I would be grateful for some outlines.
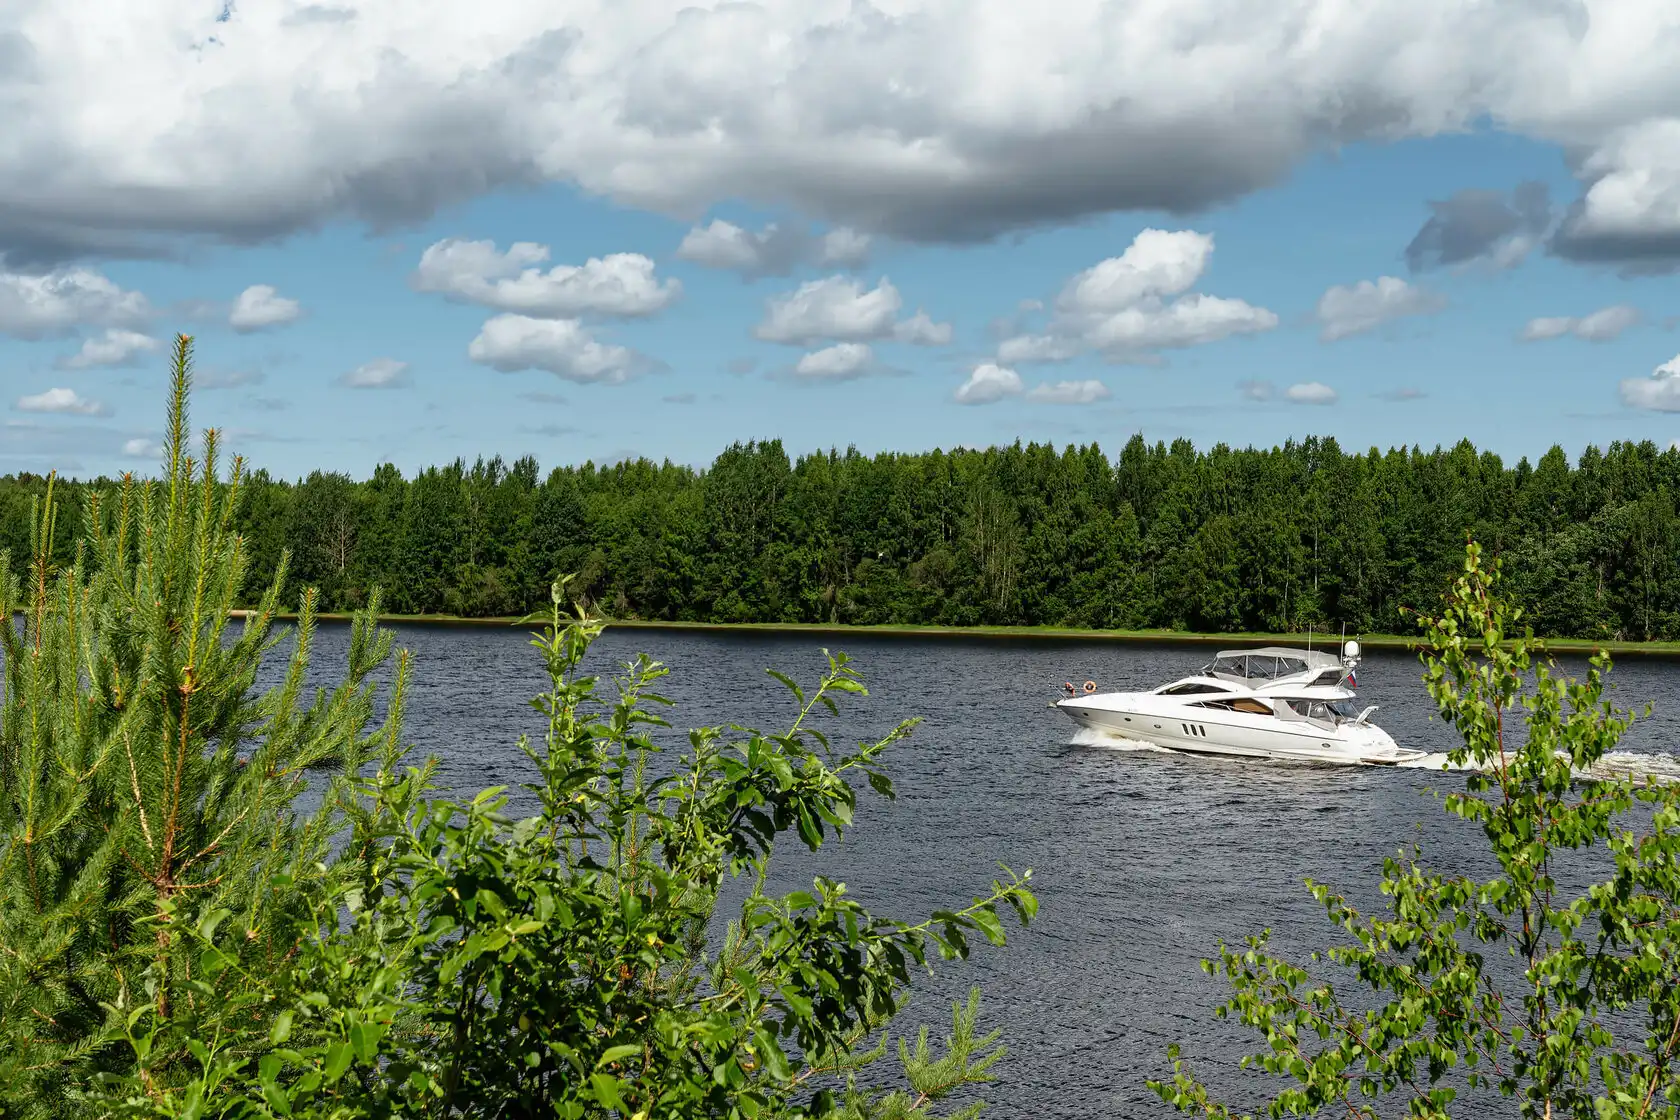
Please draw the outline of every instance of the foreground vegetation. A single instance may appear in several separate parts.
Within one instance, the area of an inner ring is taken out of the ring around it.
[[[719,727],[692,731],[680,756],[658,759],[661,667],[643,657],[606,682],[583,669],[600,623],[568,612],[558,583],[536,644],[551,684],[533,703],[548,719],[541,742],[525,742],[536,814],[514,820],[504,790],[487,789],[465,804],[436,799],[430,762],[406,766],[401,731],[409,667],[368,610],[358,618],[340,682],[312,695],[302,686],[310,667],[314,595],[306,592],[280,685],[257,691],[254,669],[283,637],[270,630],[284,568],[238,634],[225,633],[247,560],[233,524],[242,478],[217,479],[213,437],[196,468],[184,442],[189,345],[180,340],[163,482],[129,485],[85,511],[88,536],[66,555],[54,549],[55,502],[39,503],[29,580],[6,583],[3,607],[22,609],[22,627],[5,635],[5,697],[0,713],[0,1116],[207,1117],[557,1116],[923,1118],[1001,1057],[996,1034],[977,1034],[977,996],[955,1010],[946,1051],[901,1045],[897,1071],[874,1068],[918,967],[967,955],[972,941],[1004,942],[1004,916],[1030,920],[1038,906],[1022,877],[1006,870],[979,898],[915,922],[871,914],[844,885],[823,879],[785,895],[766,890],[773,853],[791,837],[813,850],[852,825],[858,778],[889,798],[888,755],[914,723],[848,750],[830,742],[820,723],[863,684],[840,654],[811,693],[783,680],[795,701],[792,724],[776,734]],[[736,917],[720,937],[715,924],[726,884],[743,880]]]
[[[1470,766],[1465,791],[1443,799],[1446,811],[1476,825],[1487,843],[1488,876],[1432,870],[1416,848],[1386,861],[1380,886],[1383,911],[1365,914],[1329,884],[1306,884],[1343,936],[1325,952],[1300,963],[1269,953],[1264,934],[1204,965],[1231,985],[1232,997],[1218,1012],[1259,1033],[1265,1044],[1243,1061],[1285,1083],[1266,1103],[1270,1115],[1453,1117],[1487,1115],[1502,1095],[1525,1117],[1617,1119],[1680,1117],[1680,786],[1628,777],[1583,779],[1615,746],[1633,717],[1604,700],[1609,658],[1595,655],[1585,680],[1558,677],[1542,660],[1497,575],[1473,544],[1441,614],[1428,620],[1425,687],[1464,741],[1449,754],[1454,765]],[[1180,1111],[1221,1119],[1238,1114],[1179,1061],[1172,1079],[1151,1086]]]
[[[576,572],[575,593],[612,618],[730,622],[1050,626],[1207,632],[1415,633],[1405,608],[1428,608],[1454,575],[1468,535],[1502,558],[1507,578],[1539,634],[1600,640],[1680,639],[1680,450],[1641,443],[1587,449],[1573,465],[1560,448],[1512,466],[1463,442],[1449,450],[1352,453],[1317,438],[1269,450],[1195,449],[1186,441],[1151,446],[1135,437],[1112,459],[1095,445],[1061,450],[1039,445],[867,457],[851,451],[790,459],[777,441],[729,447],[704,471],[644,461],[540,471],[536,460],[459,462],[406,477],[387,464],[362,481],[319,471],[294,484],[256,472],[236,516],[250,561],[241,597],[254,604],[290,554],[281,601],[316,586],[321,610],[356,610],[382,585],[394,612],[518,617],[547,603],[549,573]],[[25,554],[29,503],[43,479],[0,479],[0,543]],[[73,516],[58,527],[65,549],[81,530]]]

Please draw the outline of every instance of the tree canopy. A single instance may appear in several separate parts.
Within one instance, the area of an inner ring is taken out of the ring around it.
[[[1038,444],[908,454],[829,451],[791,459],[778,440],[732,445],[704,471],[644,459],[541,471],[535,459],[459,461],[406,476],[387,463],[363,481],[324,471],[290,483],[259,470],[246,482],[237,524],[251,551],[244,596],[255,602],[290,549],[284,599],[318,586],[322,610],[355,610],[381,585],[393,612],[505,617],[543,607],[554,572],[578,572],[574,590],[608,617],[692,621],[1038,625],[1274,632],[1321,628],[1410,634],[1405,608],[1427,608],[1454,574],[1471,535],[1498,557],[1538,634],[1609,639],[1680,638],[1680,451],[1642,442],[1587,449],[1574,464],[1559,447],[1512,466],[1464,441],[1449,449],[1346,452],[1331,438],[1246,450],[1133,439],[1113,459],[1096,445],[1061,449]],[[45,480],[23,476],[0,479],[0,546],[28,555],[28,505]],[[68,545],[81,530],[69,518],[57,528]]]

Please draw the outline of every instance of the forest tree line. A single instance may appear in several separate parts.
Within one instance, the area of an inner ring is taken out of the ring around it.
[[[556,572],[577,573],[575,588],[609,617],[691,621],[1037,625],[1215,631],[1414,632],[1408,609],[1433,608],[1473,536],[1501,560],[1537,634],[1634,640],[1680,638],[1680,451],[1646,442],[1587,449],[1574,464],[1560,447],[1512,466],[1464,441],[1449,449],[1345,453],[1333,439],[1309,439],[1270,449],[1196,448],[1132,438],[1114,459],[1094,445],[1061,449],[1039,444],[919,453],[824,452],[791,459],[777,440],[729,446],[706,470],[642,459],[541,471],[535,459],[459,461],[407,476],[388,463],[364,480],[321,470],[293,483],[258,470],[246,480],[238,514],[252,556],[246,586],[253,599],[289,549],[288,594],[316,585],[324,610],[356,608],[377,584],[392,612],[513,616],[541,606]],[[27,557],[30,501],[46,480],[22,474],[0,479],[0,548]],[[69,501],[58,528],[67,551],[80,528]]]

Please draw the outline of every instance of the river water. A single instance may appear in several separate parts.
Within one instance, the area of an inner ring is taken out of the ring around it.
[[[903,1028],[928,1021],[937,1040],[949,1029],[949,1002],[982,985],[982,1029],[1002,1028],[1009,1052],[982,1093],[993,1116],[1150,1117],[1171,1114],[1143,1084],[1170,1071],[1166,1048],[1176,1042],[1201,1071],[1249,1109],[1263,1102],[1264,1083],[1234,1067],[1255,1039],[1240,1026],[1211,1018],[1226,989],[1198,968],[1218,944],[1269,928],[1278,949],[1303,951],[1335,940],[1301,882],[1311,876],[1371,905],[1383,858],[1415,842],[1442,871],[1480,869],[1474,832],[1442,811],[1433,795],[1461,787],[1462,777],[1428,770],[1264,765],[1076,742],[1070,722],[1048,707],[1062,681],[1093,679],[1105,690],[1147,688],[1187,673],[1212,656],[1206,648],[1158,645],[847,638],[844,642],[872,690],[828,727],[847,740],[879,736],[908,715],[925,721],[889,758],[899,798],[889,803],[863,788],[855,830],[811,856],[793,838],[777,855],[774,889],[808,886],[814,873],[839,879],[874,912],[914,918],[986,891],[1000,861],[1033,870],[1041,917],[1001,950],[981,944],[969,961],[943,965],[920,983]],[[540,734],[541,720],[526,701],[543,684],[539,658],[518,630],[402,626],[398,636],[417,661],[407,732],[419,751],[440,757],[442,783],[461,793],[529,780],[528,763],[514,745],[520,731]],[[591,654],[601,670],[644,650],[672,669],[660,690],[674,700],[678,728],[734,722],[773,729],[788,720],[792,700],[763,670],[771,665],[807,683],[821,671],[820,638],[610,630]],[[1623,740],[1634,768],[1680,773],[1670,746],[1680,743],[1680,662],[1628,658],[1611,675],[1619,705],[1656,709]],[[1443,752],[1454,742],[1423,690],[1415,656],[1374,650],[1358,671],[1362,701],[1382,705],[1375,719],[1403,746]],[[334,665],[346,631],[323,626],[316,666]]]

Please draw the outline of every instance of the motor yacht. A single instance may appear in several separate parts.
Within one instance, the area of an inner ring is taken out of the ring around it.
[[[1394,765],[1422,757],[1426,752],[1400,748],[1384,730],[1369,721],[1377,706],[1360,707],[1354,690],[1361,649],[1356,641],[1346,642],[1338,656],[1323,651],[1276,647],[1221,651],[1197,673],[1146,692],[1098,692],[1094,682],[1086,682],[1084,691],[1064,685],[1069,694],[1055,704],[1079,726],[1177,751],[1255,758],[1351,764]]]

